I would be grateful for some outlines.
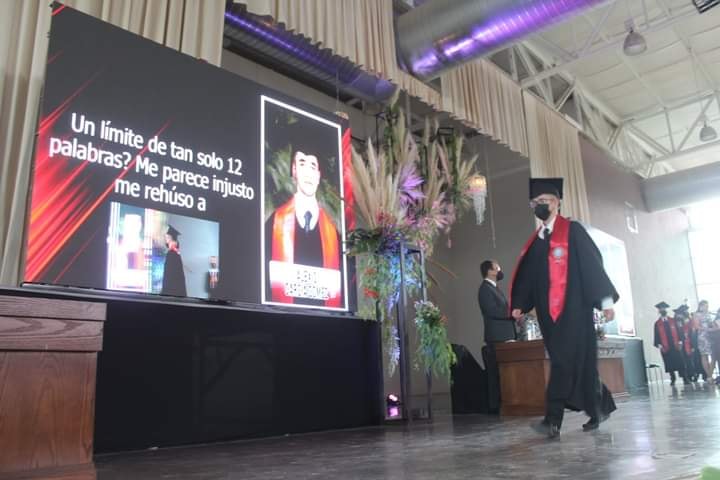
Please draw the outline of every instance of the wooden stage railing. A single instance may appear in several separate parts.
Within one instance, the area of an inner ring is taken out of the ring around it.
[[[0,295],[0,479],[44,479],[83,480],[96,478],[92,457],[93,449],[94,415],[97,353],[102,349],[103,325],[106,315],[106,305],[102,303]]]

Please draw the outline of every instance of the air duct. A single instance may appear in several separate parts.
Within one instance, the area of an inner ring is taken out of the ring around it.
[[[714,163],[651,178],[643,182],[643,192],[647,209],[651,212],[683,207],[696,203],[720,197],[720,162]]]
[[[431,0],[399,17],[397,23],[397,41],[401,63],[405,69],[422,80],[430,80],[438,76],[444,71],[467,61],[490,54],[542,29],[560,22],[583,11],[602,3],[607,0]]]
[[[229,46],[256,61],[295,77],[304,78],[309,84],[315,84],[323,90],[334,93],[336,88],[345,95],[371,102],[381,102],[391,97],[396,88],[392,83],[366,72],[346,58],[336,55],[329,49],[322,49],[303,36],[286,30],[280,25],[248,12],[244,6],[239,4],[229,4],[225,13],[224,37]]]

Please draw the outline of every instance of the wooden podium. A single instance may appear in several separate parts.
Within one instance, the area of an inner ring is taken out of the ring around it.
[[[550,373],[550,363],[542,340],[496,343],[495,346],[496,354],[499,371],[501,391],[501,416],[539,416],[545,414],[545,389]]]
[[[540,416],[545,414],[545,391],[550,373],[550,363],[542,340],[495,343],[496,354],[499,370],[501,390],[501,416]],[[627,395],[624,383],[624,373],[622,359],[624,355],[624,340],[606,339],[598,343],[598,369],[600,376],[614,396]]]
[[[11,480],[28,479],[96,479],[95,470],[92,460],[93,444],[96,368],[97,352],[101,351],[103,326],[106,314],[106,304],[40,298],[9,296],[0,293],[0,478]]]

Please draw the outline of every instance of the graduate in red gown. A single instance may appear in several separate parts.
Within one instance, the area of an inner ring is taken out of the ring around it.
[[[685,375],[685,367],[683,355],[683,341],[684,337],[682,327],[678,326],[675,319],[667,315],[669,306],[665,301],[659,303],[655,306],[658,310],[660,315],[654,326],[654,346],[660,348],[666,373],[670,373],[671,385],[675,385],[677,371],[686,384],[689,383]]]
[[[551,371],[546,393],[546,416],[535,428],[553,438],[559,437],[565,408],[577,411],[585,411],[590,418],[582,429],[588,431],[596,429],[616,408],[610,392],[600,380],[597,365],[597,339],[594,324],[594,309],[603,310],[608,322],[614,318],[613,306],[619,297],[604,268],[601,253],[582,225],[559,215],[562,196],[562,179],[535,178],[530,180],[530,204],[542,225],[530,238],[522,252],[513,277],[511,292],[512,316],[519,321],[525,313],[535,308],[551,365]]]

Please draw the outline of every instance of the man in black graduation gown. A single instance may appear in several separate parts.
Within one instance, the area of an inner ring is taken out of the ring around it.
[[[500,382],[494,343],[509,341],[516,338],[514,320],[509,314],[507,299],[497,283],[503,280],[504,275],[498,263],[492,260],[485,260],[481,265],[481,273],[483,277],[483,281],[478,291],[478,300],[484,323],[484,336],[486,344],[483,348],[483,354],[488,380],[488,408],[491,413],[498,413],[500,406]]]
[[[173,227],[169,225],[165,237],[168,250],[166,254],[164,266],[163,280],[161,292],[162,295],[182,296],[183,297],[187,295],[185,278],[182,261],[180,253],[180,247],[178,238],[181,233]]]
[[[604,269],[600,252],[582,225],[559,215],[562,192],[562,179],[530,179],[531,208],[542,223],[540,229],[528,241],[518,262],[511,287],[512,316],[519,321],[525,313],[535,308],[551,365],[551,371],[546,393],[546,415],[542,422],[533,427],[554,439],[559,436],[565,408],[585,412],[591,418],[582,428],[586,431],[595,430],[616,408],[610,392],[600,380],[597,367],[597,338],[594,326],[593,308],[602,309],[608,322],[614,318],[613,306],[619,297]]]
[[[654,306],[659,310],[660,316],[654,326],[654,346],[660,348],[665,368],[665,372],[670,374],[671,382],[671,386],[674,386],[676,381],[676,370],[687,385],[689,382],[686,377],[684,357],[682,348],[684,339],[682,326],[678,325],[673,317],[668,317],[668,309],[670,305],[663,301]]]

